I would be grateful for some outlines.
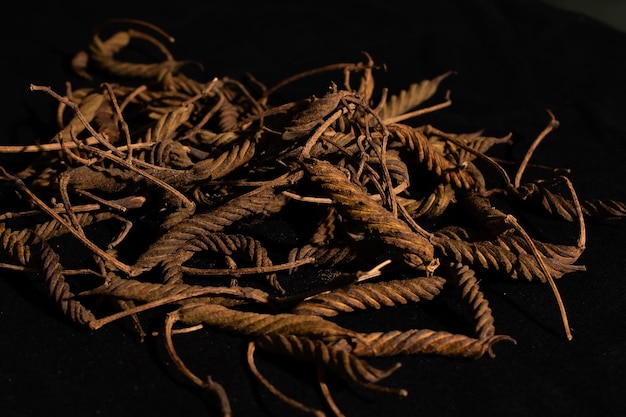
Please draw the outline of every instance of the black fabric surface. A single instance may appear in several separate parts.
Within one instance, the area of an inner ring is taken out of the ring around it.
[[[553,112],[561,125],[539,147],[532,162],[571,169],[570,177],[580,198],[625,200],[626,156],[626,34],[579,14],[561,11],[534,1],[445,0],[413,3],[362,1],[290,3],[278,6],[265,2],[169,2],[138,6],[129,2],[101,2],[96,10],[81,4],[71,8],[50,3],[35,7],[18,2],[3,26],[0,140],[2,144],[45,142],[54,132],[54,102],[42,93],[29,92],[29,83],[47,85],[62,92],[66,82],[85,83],[68,68],[72,54],[88,45],[90,28],[113,17],[137,18],[156,24],[177,39],[170,49],[176,58],[200,61],[205,69],[194,74],[209,80],[215,76],[239,79],[249,72],[269,86],[299,71],[334,63],[360,61],[364,50],[388,69],[376,86],[396,92],[414,82],[452,70],[457,71],[442,87],[450,90],[453,106],[425,117],[424,121],[449,132],[471,132],[481,129],[496,137],[512,132],[517,142],[511,154],[519,159],[548,121],[547,108]],[[496,357],[471,360],[422,355],[374,360],[380,368],[401,361],[402,367],[381,383],[409,390],[406,399],[332,380],[332,396],[346,416],[566,416],[623,416],[626,390],[626,258],[626,219],[587,222],[587,250],[579,260],[588,270],[565,275],[557,284],[568,312],[574,340],[566,341],[554,298],[548,286],[514,279],[486,282],[484,290],[494,312],[496,332],[514,337],[518,344],[502,343],[494,346]],[[217,415],[215,408],[172,366],[159,337],[139,342],[130,322],[122,320],[92,332],[79,329],[63,318],[35,278],[4,270],[0,272],[0,416],[196,416]],[[181,355],[226,387],[235,416],[294,416],[302,414],[278,400],[251,376],[245,365],[245,343],[238,337],[207,332],[189,336],[189,343],[180,342]],[[305,404],[326,409],[311,367],[268,355],[259,357],[258,364],[268,379]],[[412,321],[423,306],[419,304],[395,310],[346,317],[347,323],[372,330],[420,326]],[[538,219],[533,233],[550,242],[575,244],[575,227]],[[296,93],[311,95],[305,83]],[[9,158],[0,154],[0,163],[6,164]]]

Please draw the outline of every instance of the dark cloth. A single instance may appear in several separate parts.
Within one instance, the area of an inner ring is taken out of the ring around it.
[[[240,80],[248,73],[269,86],[297,72],[333,63],[363,61],[363,51],[388,68],[375,83],[393,94],[413,83],[451,70],[456,72],[441,87],[449,90],[453,106],[424,117],[423,121],[448,132],[474,132],[482,129],[490,136],[512,133],[516,144],[507,156],[518,161],[549,120],[549,109],[561,124],[537,149],[532,163],[571,169],[568,175],[581,198],[626,200],[626,99],[626,34],[584,15],[562,11],[536,1],[445,0],[434,2],[356,1],[286,2],[278,6],[267,2],[154,2],[149,5],[107,2],[94,11],[84,5],[70,8],[50,2],[33,8],[25,3],[14,4],[15,10],[3,17],[1,144],[46,142],[55,131],[54,102],[43,93],[29,91],[29,84],[48,85],[63,93],[66,80],[77,86],[86,84],[69,69],[70,58],[88,44],[91,28],[113,17],[140,19],[159,26],[177,39],[168,47],[177,59],[197,61],[204,67],[191,69],[199,80],[226,76]],[[569,274],[556,281],[572,326],[573,340],[566,341],[554,297],[548,285],[519,279],[485,280],[484,291],[493,311],[497,333],[511,336],[518,342],[494,345],[495,358],[486,356],[476,360],[423,355],[371,360],[382,369],[401,361],[402,367],[379,384],[408,390],[407,398],[374,391],[330,379],[331,394],[346,416],[449,416],[470,415],[519,417],[542,416],[622,416],[626,384],[626,279],[626,219],[587,222],[587,248],[580,261],[588,270]],[[4,416],[217,416],[215,408],[173,367],[160,338],[149,337],[141,344],[128,318],[90,333],[69,323],[42,291],[41,283],[20,273],[3,270],[0,282],[0,413]],[[235,416],[301,415],[274,397],[250,375],[245,362],[246,344],[239,337],[210,332],[177,336],[181,356],[192,363],[195,371],[225,385]],[[420,303],[399,309],[352,316],[346,322],[369,331],[445,326],[454,329],[455,313],[444,313],[445,305],[424,306]],[[316,385],[315,368],[263,354],[257,364],[265,376],[286,393],[308,405],[328,410]],[[539,220],[530,231],[546,241],[575,245],[578,232],[573,225]],[[315,93],[307,82],[294,84],[285,94],[302,97]],[[0,163],[9,164],[9,157],[1,155]]]

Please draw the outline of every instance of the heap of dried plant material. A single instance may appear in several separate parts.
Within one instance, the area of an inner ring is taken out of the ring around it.
[[[165,305],[160,334],[175,365],[191,382],[215,395],[217,407],[225,417],[232,414],[228,395],[218,381],[226,375],[199,375],[176,353],[177,334],[184,331],[230,332],[248,343],[248,367],[261,384],[291,406],[318,416],[325,413],[286,396],[261,374],[254,363],[256,348],[317,365],[320,392],[334,416],[344,415],[332,397],[324,375],[329,372],[361,386],[405,396],[407,391],[380,383],[398,368],[378,369],[367,358],[427,354],[470,358],[492,355],[495,342],[515,339],[497,333],[489,303],[480,287],[480,278],[498,275],[548,284],[556,299],[568,340],[572,336],[555,281],[571,272],[585,270],[577,262],[585,247],[585,219],[626,217],[626,204],[616,201],[588,201],[578,198],[570,180],[556,170],[546,170],[552,177],[525,183],[521,179],[538,144],[559,124],[550,111],[548,124],[537,136],[522,161],[512,164],[489,156],[491,147],[511,145],[511,135],[490,138],[481,132],[452,133],[415,122],[423,115],[452,105],[447,93],[434,100],[449,72],[413,84],[395,95],[374,88],[374,74],[382,69],[365,53],[364,62],[332,64],[295,75],[270,88],[253,78],[245,82],[223,77],[200,82],[184,74],[189,62],[175,60],[160,39],[164,32],[147,23],[127,21],[127,27],[105,38],[97,29],[87,50],[75,55],[73,68],[88,80],[97,72],[112,81],[59,93],[46,86],[31,85],[58,103],[58,133],[46,143],[0,148],[4,154],[33,155],[26,167],[0,169],[4,187],[14,187],[19,198],[0,217],[2,267],[40,275],[59,310],[75,324],[94,330],[123,317],[132,317],[141,336],[145,336],[141,313]],[[365,332],[340,325],[335,316],[432,300],[451,287],[475,328],[470,335],[425,328]],[[576,245],[542,241],[532,236],[511,212],[496,207],[496,197],[515,209],[536,210],[577,226]],[[330,79],[325,94],[311,94],[294,101],[278,102],[276,92],[292,83],[327,74]],[[119,54],[133,42],[157,49],[165,58],[156,62],[127,62]],[[272,229],[279,219],[301,234],[289,248],[257,230]],[[444,221],[452,208],[464,214],[464,224]],[[487,172],[500,186],[488,188]]]

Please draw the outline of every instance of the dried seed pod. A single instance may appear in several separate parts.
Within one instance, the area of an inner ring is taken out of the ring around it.
[[[317,365],[353,382],[371,388],[373,384],[387,377],[400,367],[399,363],[385,370],[377,368],[360,358],[348,349],[342,348],[340,344],[328,344],[322,341],[294,335],[274,334],[268,334],[258,337],[254,342],[259,348],[297,359],[316,363]]]
[[[494,336],[484,339],[476,339],[460,334],[455,334],[444,331],[436,331],[428,329],[412,329],[404,331],[377,332],[362,334],[364,341],[358,341],[353,350],[354,354],[364,357],[373,356],[388,356],[422,354],[430,354],[477,359],[481,357],[486,353],[494,357],[492,346],[497,342],[505,340],[515,342],[508,336]]]
[[[81,326],[88,327],[91,322],[95,320],[95,318],[91,311],[84,307],[80,302],[73,298],[74,296],[63,276],[63,268],[60,262],[60,258],[47,243],[42,242],[40,256],[44,277],[50,296],[57,304],[62,312],[74,323]]]
[[[315,127],[338,108],[342,100],[350,94],[350,92],[341,90],[343,91],[330,91],[321,98],[313,98],[308,106],[300,112],[292,119],[291,123],[284,127],[284,131],[281,136],[283,140],[291,141],[305,136]]]
[[[436,218],[443,214],[450,204],[456,201],[455,191],[450,184],[439,183],[434,189],[433,192],[421,198],[414,198],[398,197],[398,203],[402,205],[410,216],[415,219],[424,218]]]
[[[422,80],[421,82],[413,83],[409,87],[390,97],[381,110],[380,115],[386,122],[390,119],[400,116],[417,107],[432,97],[438,90],[440,83],[453,73],[449,71],[432,79]]]
[[[489,235],[495,237],[513,232],[514,228],[507,220],[507,214],[493,206],[489,197],[482,195],[476,191],[469,191],[463,195],[462,201],[470,217],[480,225],[480,229],[485,231]]]
[[[446,183],[452,183],[458,188],[470,189],[476,185],[476,181],[472,175],[463,169],[463,165],[458,165],[447,158],[433,148],[428,139],[422,132],[409,126],[400,124],[394,124],[388,126],[391,141],[398,140],[417,161],[430,171],[441,177],[442,181]]]
[[[146,303],[162,300],[169,300],[173,303],[198,303],[203,302],[230,307],[255,301],[264,303],[268,301],[269,295],[258,288],[238,287],[233,288],[202,285],[191,285],[183,283],[166,284],[147,282],[131,279],[122,278],[109,273],[106,283],[92,290],[80,292],[81,297],[89,295],[105,296],[123,300]]]
[[[211,304],[190,304],[180,308],[171,314],[180,322],[187,325],[205,324],[219,330],[231,332],[235,334],[259,337],[265,335],[295,335],[329,342],[340,339],[352,339],[360,336],[357,332],[343,327],[318,316],[300,315],[285,313],[271,314],[239,311],[222,306]]]
[[[297,305],[291,310],[295,314],[304,314],[328,317],[334,316],[340,313],[351,312],[359,309],[363,310],[368,308],[379,309],[384,306],[389,307],[410,302],[417,302],[423,299],[430,300],[439,294],[445,282],[444,278],[432,276],[409,279],[383,281],[372,283],[353,284],[345,286],[308,298]]]
[[[369,199],[368,195],[356,185],[348,180],[339,170],[326,161],[316,160],[310,160],[302,164],[310,174],[312,180],[318,183],[331,197],[340,212],[344,213],[349,220],[359,225],[373,235],[403,251],[406,263],[418,269],[431,269],[436,263],[433,246],[427,239],[413,231],[408,225],[397,218],[379,204]]]
[[[551,215],[569,221],[576,221],[578,217],[576,206],[573,201],[551,191],[544,185],[537,183],[528,183],[523,185],[519,189],[519,194],[524,201],[532,206],[541,208]],[[620,218],[626,216],[626,203],[610,199],[604,200],[582,200],[580,204],[584,215],[589,218],[596,219]]]
[[[518,240],[502,238],[492,241],[487,240],[474,242],[445,238],[440,235],[434,235],[432,241],[437,248],[447,257],[457,262],[470,264],[494,271],[499,271],[508,275],[513,278],[521,277],[529,280],[538,279],[545,283],[545,275],[535,255],[525,246],[518,246]],[[584,270],[584,266],[574,265],[562,261],[557,258],[546,257],[544,260],[552,278],[559,278],[568,273]]]
[[[447,268],[455,279],[457,284],[460,289],[462,298],[466,300],[476,322],[476,334],[478,339],[488,339],[495,335],[494,319],[488,302],[479,287],[474,271],[467,266],[459,263],[451,263]]]
[[[137,77],[155,79],[162,77],[164,73],[170,73],[177,70],[187,62],[174,61],[169,55],[164,62],[158,63],[135,63],[115,60],[114,56],[127,47],[133,38],[141,38],[146,39],[152,42],[168,55],[170,54],[158,41],[150,36],[135,30],[117,32],[107,39],[103,41],[97,32],[94,34],[89,46],[88,59],[92,61],[101,69],[103,69],[114,75],[122,77]],[[154,29],[157,27],[150,26]]]
[[[166,283],[175,283],[182,282],[184,273],[182,268],[182,264],[192,258],[196,253],[207,250],[229,256],[234,254],[238,254],[246,258],[258,267],[272,266],[272,262],[268,255],[267,251],[259,241],[250,237],[239,234],[228,234],[217,232],[213,232],[200,235],[188,241],[175,252],[171,256],[164,264],[164,276],[163,278]],[[284,293],[284,290],[278,281],[275,273],[266,274],[266,279],[275,290]],[[237,276],[236,266],[233,266],[231,274],[234,278]]]
[[[315,265],[321,267],[331,267],[344,264],[348,264],[358,258],[359,251],[357,243],[349,245],[333,245],[329,244],[324,246],[306,245],[302,247],[293,249],[289,254],[289,261],[292,262],[310,257],[315,259]]]
[[[281,211],[287,199],[282,195],[278,193],[271,187],[260,187],[250,192],[236,197],[204,213],[198,213],[172,227],[155,241],[145,252],[140,255],[133,267],[133,276],[153,267],[170,256],[174,252],[187,242],[203,234],[220,231],[234,223],[248,219],[255,216],[264,216]]]
[[[30,262],[31,252],[28,242],[31,235],[27,228],[18,231],[14,231],[7,227],[5,223],[0,223],[0,249],[12,258],[17,260],[22,265],[26,265]]]

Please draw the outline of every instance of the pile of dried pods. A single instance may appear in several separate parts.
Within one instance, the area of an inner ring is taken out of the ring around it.
[[[167,305],[162,335],[173,362],[190,381],[215,395],[222,415],[232,414],[224,387],[209,377],[198,375],[176,354],[176,332],[204,329],[229,332],[248,341],[248,365],[261,384],[293,407],[321,416],[323,412],[284,395],[257,371],[254,361],[255,348],[318,364],[320,389],[332,413],[343,415],[331,396],[322,371],[329,371],[363,387],[406,395],[406,391],[378,384],[397,368],[379,369],[368,362],[371,357],[424,354],[477,358],[492,353],[494,342],[513,338],[496,334],[492,312],[475,275],[480,271],[544,282],[554,291],[568,340],[571,336],[564,307],[553,281],[568,273],[585,269],[576,263],[585,247],[585,218],[626,216],[626,204],[619,201],[581,201],[567,177],[553,170],[554,177],[523,184],[522,176],[537,145],[558,123],[552,114],[511,177],[502,162],[487,155],[491,147],[511,143],[511,135],[490,138],[479,132],[456,134],[428,125],[412,126],[407,121],[450,105],[449,96],[426,108],[448,73],[413,84],[396,95],[375,94],[373,74],[378,68],[366,53],[364,62],[330,65],[295,75],[270,88],[251,78],[251,87],[227,77],[198,82],[181,71],[189,63],[175,60],[153,33],[165,34],[146,22],[129,22],[130,27],[103,39],[97,30],[87,50],[76,54],[72,67],[88,80],[94,69],[116,80],[59,94],[47,87],[31,85],[58,101],[58,133],[47,143],[17,147],[2,146],[2,153],[34,154],[28,165],[12,171],[0,166],[2,181],[18,190],[13,210],[0,214],[0,239],[5,268],[38,273],[46,283],[50,297],[73,323],[94,330],[122,317],[132,317],[142,337],[141,312]],[[339,325],[332,317],[360,310],[379,309],[434,299],[448,286],[459,289],[459,300],[467,306],[475,333],[466,335],[422,328],[366,333]],[[529,235],[513,215],[495,207],[491,197],[495,195],[517,205],[580,225],[577,245],[543,242]],[[340,85],[331,82],[326,95],[275,104],[276,91],[293,82],[332,72],[344,74]],[[288,249],[244,226],[278,219],[289,222],[302,233],[296,246]],[[161,62],[143,63],[121,61],[118,55],[136,38],[157,48],[166,57]],[[466,211],[471,222],[433,226],[451,206]],[[502,186],[488,189],[480,164],[497,173]],[[76,243],[88,253],[78,261],[63,248]],[[102,315],[102,298],[113,300],[120,310]],[[294,284],[295,272],[305,268],[311,281]],[[125,246],[137,224],[144,224],[142,235]],[[95,224],[110,232],[93,234]]]

